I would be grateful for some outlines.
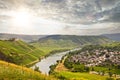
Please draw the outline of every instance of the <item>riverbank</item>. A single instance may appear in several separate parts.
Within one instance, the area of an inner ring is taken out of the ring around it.
[[[64,51],[66,52],[61,52],[56,54],[50,55],[50,56],[43,59],[39,62],[37,63],[33,66],[32,67],[34,70],[35,66],[39,67],[39,70],[44,74],[50,75],[49,74],[51,64],[52,65],[56,64],[57,62],[57,61],[61,60],[62,57],[70,51]]]
[[[61,60],[57,61],[57,64],[51,66],[51,69],[50,73],[51,71],[50,75],[52,75],[56,77],[61,80],[61,79],[64,80],[72,80],[70,79],[75,80],[73,79],[78,80],[98,80],[98,78],[101,80],[105,80],[109,77],[107,76],[102,76],[95,74],[84,73],[76,72],[72,72],[64,66],[64,62],[67,57],[68,56],[63,56]]]
[[[69,51],[71,49],[60,49],[58,50],[53,50],[44,56],[43,56],[36,60],[28,64],[27,64],[23,66],[30,67],[34,65],[43,59],[49,57],[50,56],[58,53],[58,54],[62,52]]]
[[[79,48],[75,48],[77,49],[67,50],[69,51],[59,52],[58,54],[58,52],[46,57],[42,59],[31,67],[32,68],[33,68],[34,70],[35,66],[39,67],[39,69],[43,74],[47,74],[48,75],[50,70],[50,66],[56,64],[57,62],[57,61],[61,60],[62,57],[68,53],[73,51],[76,50],[81,49]]]
[[[61,59],[63,60],[60,60],[56,66],[57,67],[53,70],[56,72],[63,71],[68,71],[70,69],[68,69],[64,66],[64,62],[67,57],[68,56],[65,56]]]

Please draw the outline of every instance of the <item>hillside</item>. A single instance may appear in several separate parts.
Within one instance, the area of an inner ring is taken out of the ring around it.
[[[120,41],[120,33],[115,33],[117,34],[104,34],[103,36],[109,37],[108,38],[116,41]]]
[[[0,40],[0,59],[3,60],[17,64],[24,64],[22,65],[27,64],[29,63],[39,59],[42,55],[45,55],[43,51],[39,50],[39,48],[34,47],[20,40],[15,41],[13,40]]]
[[[25,68],[27,67],[17,66],[17,65],[2,61],[0,61],[0,80],[56,80],[56,79],[50,76],[43,75],[38,72],[34,71],[31,69]]]
[[[0,33],[0,39],[4,40],[8,39],[7,40],[11,38],[17,38],[27,42],[35,41],[39,39],[40,38],[45,37],[45,35],[29,35],[17,34],[10,34],[4,33]]]
[[[83,36],[69,35],[50,35],[52,36],[47,36],[38,40],[36,43],[42,46],[42,45],[46,46],[50,46],[63,47],[69,47],[67,46],[71,47],[75,47],[87,44],[101,44],[106,43],[112,41],[107,38],[102,36]]]

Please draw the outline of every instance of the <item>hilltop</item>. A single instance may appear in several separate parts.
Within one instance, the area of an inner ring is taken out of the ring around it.
[[[52,35],[48,36],[41,38],[37,41],[36,40],[37,44],[43,45],[46,46],[44,45],[49,46],[53,45],[56,46],[60,46],[65,47],[72,46],[70,47],[75,46],[79,46],[89,44],[101,44],[110,42],[111,40],[106,37],[102,36],[83,36],[69,35]]]
[[[17,38],[22,40],[26,42],[29,42],[39,40],[37,39],[47,36],[45,35],[32,35],[18,34],[14,34],[4,33],[0,33],[0,39],[4,40],[12,38]]]

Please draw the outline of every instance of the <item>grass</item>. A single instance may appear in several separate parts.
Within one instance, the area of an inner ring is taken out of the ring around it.
[[[106,80],[107,76],[102,76],[94,74],[84,73],[75,73],[67,71],[59,71],[61,72],[57,72],[55,75],[56,77],[61,78],[61,77],[65,79],[66,80]]]
[[[25,67],[14,65],[16,64],[7,63],[9,62],[0,61],[0,80],[57,80],[51,76],[44,75],[39,73],[39,72],[34,71],[31,69]]]
[[[101,71],[109,72],[109,68],[103,67],[94,67],[94,70],[98,72]],[[119,74],[120,76],[120,69],[117,69],[111,68],[110,72],[117,74]]]

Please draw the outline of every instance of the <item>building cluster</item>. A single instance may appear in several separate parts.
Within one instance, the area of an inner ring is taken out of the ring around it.
[[[96,66],[101,65],[99,66],[106,65],[120,65],[120,52],[118,51],[109,51],[104,49],[102,50],[95,50],[90,52],[88,51],[82,52],[78,54],[72,55],[69,60],[70,62],[79,63],[83,64],[90,67],[91,66]]]

